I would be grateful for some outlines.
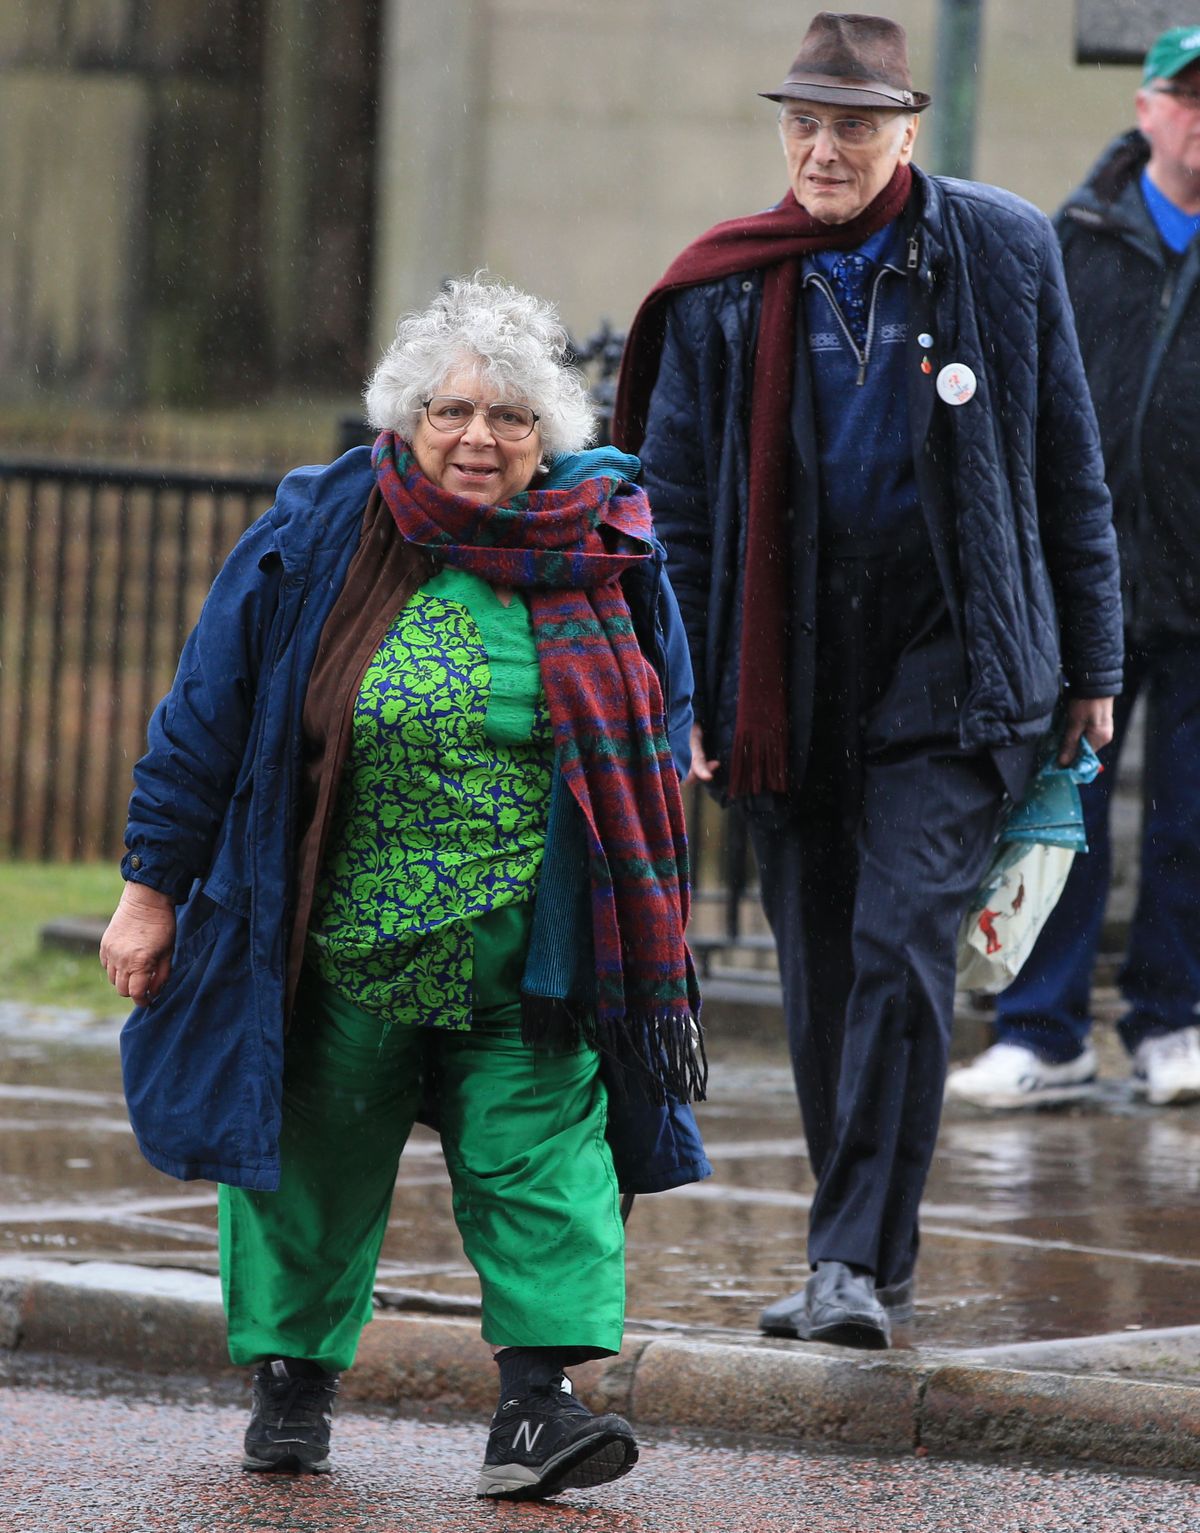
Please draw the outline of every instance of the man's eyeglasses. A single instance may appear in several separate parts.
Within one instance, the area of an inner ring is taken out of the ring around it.
[[[530,408],[522,404],[496,403],[485,406],[465,398],[454,396],[436,396],[422,402],[430,425],[437,431],[449,434],[464,432],[476,414],[482,414],[492,434],[499,438],[512,441],[520,440],[530,435],[540,417]]]
[[[1193,110],[1200,109],[1200,90],[1190,89],[1183,87],[1166,85],[1168,86],[1155,86],[1151,88],[1154,93],[1168,95],[1177,101],[1180,105]]]
[[[847,146],[863,146],[869,144],[884,124],[866,119],[854,117],[843,117],[825,121],[808,115],[783,112],[779,118],[782,130],[789,138],[801,143],[814,142],[823,128],[827,128],[837,144]]]

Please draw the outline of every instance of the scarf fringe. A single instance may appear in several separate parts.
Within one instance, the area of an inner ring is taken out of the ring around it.
[[[683,1102],[706,1100],[708,1066],[701,1025],[692,1012],[667,1011],[649,1016],[602,1019],[578,1013],[562,999],[521,993],[522,1041],[551,1053],[569,1052],[584,1043],[600,1052],[607,1062],[606,1083],[624,1096],[635,1094],[660,1107],[671,1097]]]
[[[739,725],[736,731],[730,758],[729,789],[731,798],[770,792],[785,794],[789,791],[789,769],[786,726],[783,720],[777,719],[752,733]]]
[[[661,1107],[671,1097],[683,1102],[705,1100],[708,1070],[702,1030],[695,1015],[672,1012],[646,1017],[630,1017],[597,1025],[592,1040],[594,1046],[611,1061],[613,1067],[606,1076],[606,1083],[623,1095],[637,1095]]]
[[[574,1009],[569,1002],[560,997],[540,995],[522,991],[520,995],[521,1025],[521,1038],[526,1045],[551,1053],[567,1053],[590,1041],[587,1018]]]

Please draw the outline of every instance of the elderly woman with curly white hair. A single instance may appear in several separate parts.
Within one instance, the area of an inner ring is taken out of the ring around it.
[[[688,1102],[704,1091],[695,980],[684,938],[689,888],[678,774],[688,766],[691,668],[634,460],[607,448],[585,452],[594,417],[552,307],[488,277],[450,282],[426,311],[406,316],[365,393],[376,444],[285,478],[273,508],[243,536],[216,579],[135,771],[121,899],[100,951],[116,990],[138,1003],[121,1036],[126,1096],[142,1153],[168,1174],[218,1181],[221,1275],[232,1361],[255,1366],[245,1468],[327,1471],[332,1399],[368,1319],[400,1153],[418,1113],[440,1129],[460,1237],[482,1285],[482,1331],[499,1365],[500,1391],[477,1494],[533,1498],[617,1478],[638,1458],[631,1427],[617,1415],[594,1416],[573,1396],[563,1368],[619,1350],[625,1310],[621,1192],[661,1190],[708,1174]]]

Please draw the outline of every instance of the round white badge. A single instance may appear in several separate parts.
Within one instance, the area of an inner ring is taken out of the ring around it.
[[[939,397],[948,404],[959,406],[966,404],[974,397],[977,387],[976,375],[970,367],[962,363],[952,362],[942,368],[936,379],[936,387]]]
[[[933,348],[934,343],[934,339],[932,335],[926,332],[923,332],[917,336],[918,345],[922,348],[926,350]]]

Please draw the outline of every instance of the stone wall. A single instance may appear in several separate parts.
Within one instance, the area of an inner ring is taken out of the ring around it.
[[[425,300],[441,276],[486,265],[512,280],[557,298],[572,328],[587,330],[603,315],[624,327],[643,293],[687,240],[718,220],[768,204],[785,189],[772,105],[757,96],[783,78],[815,7],[799,7],[781,0],[566,0],[462,0],[437,6],[438,26],[417,0],[389,0],[380,123],[380,188],[402,187],[403,197],[379,209],[373,334],[379,345],[389,336],[398,309]],[[1077,67],[1071,0],[984,0],[976,172],[1052,209],[1082,176],[1105,142],[1131,123],[1135,71]],[[907,27],[915,83],[931,88],[939,0],[890,0],[884,9]],[[937,103],[926,116],[916,159],[931,170]]]
[[[1076,57],[1080,63],[1109,63],[1140,64],[1150,44],[1159,33],[1171,27],[1200,25],[1200,0],[1077,0]]]
[[[365,366],[366,270],[370,235],[375,56],[369,45],[378,0],[60,0],[6,0],[0,11],[0,203],[6,228],[0,246],[0,393],[11,401],[45,393],[55,400],[124,404],[144,399],[193,403],[242,397],[271,382],[302,377],[310,388],[344,388]]]
[[[770,0],[415,0],[3,0],[0,28],[0,400],[38,396],[112,404],[135,401],[226,402],[281,389],[350,400],[401,308],[425,301],[442,276],[484,266],[558,299],[573,330],[587,334],[603,316],[624,327],[642,294],[686,241],[715,221],[774,201],[785,185],[771,106],[756,93],[779,82],[796,50],[811,11]],[[1065,0],[985,0],[976,172],[1052,209],[1080,177],[1105,141],[1130,123],[1137,69],[1078,67],[1075,9]],[[890,0],[888,11],[908,27],[915,83],[930,86],[939,0]],[[1079,30],[1156,15],[1157,0],[1080,0]],[[918,163],[932,164],[936,101],[918,147]]]

